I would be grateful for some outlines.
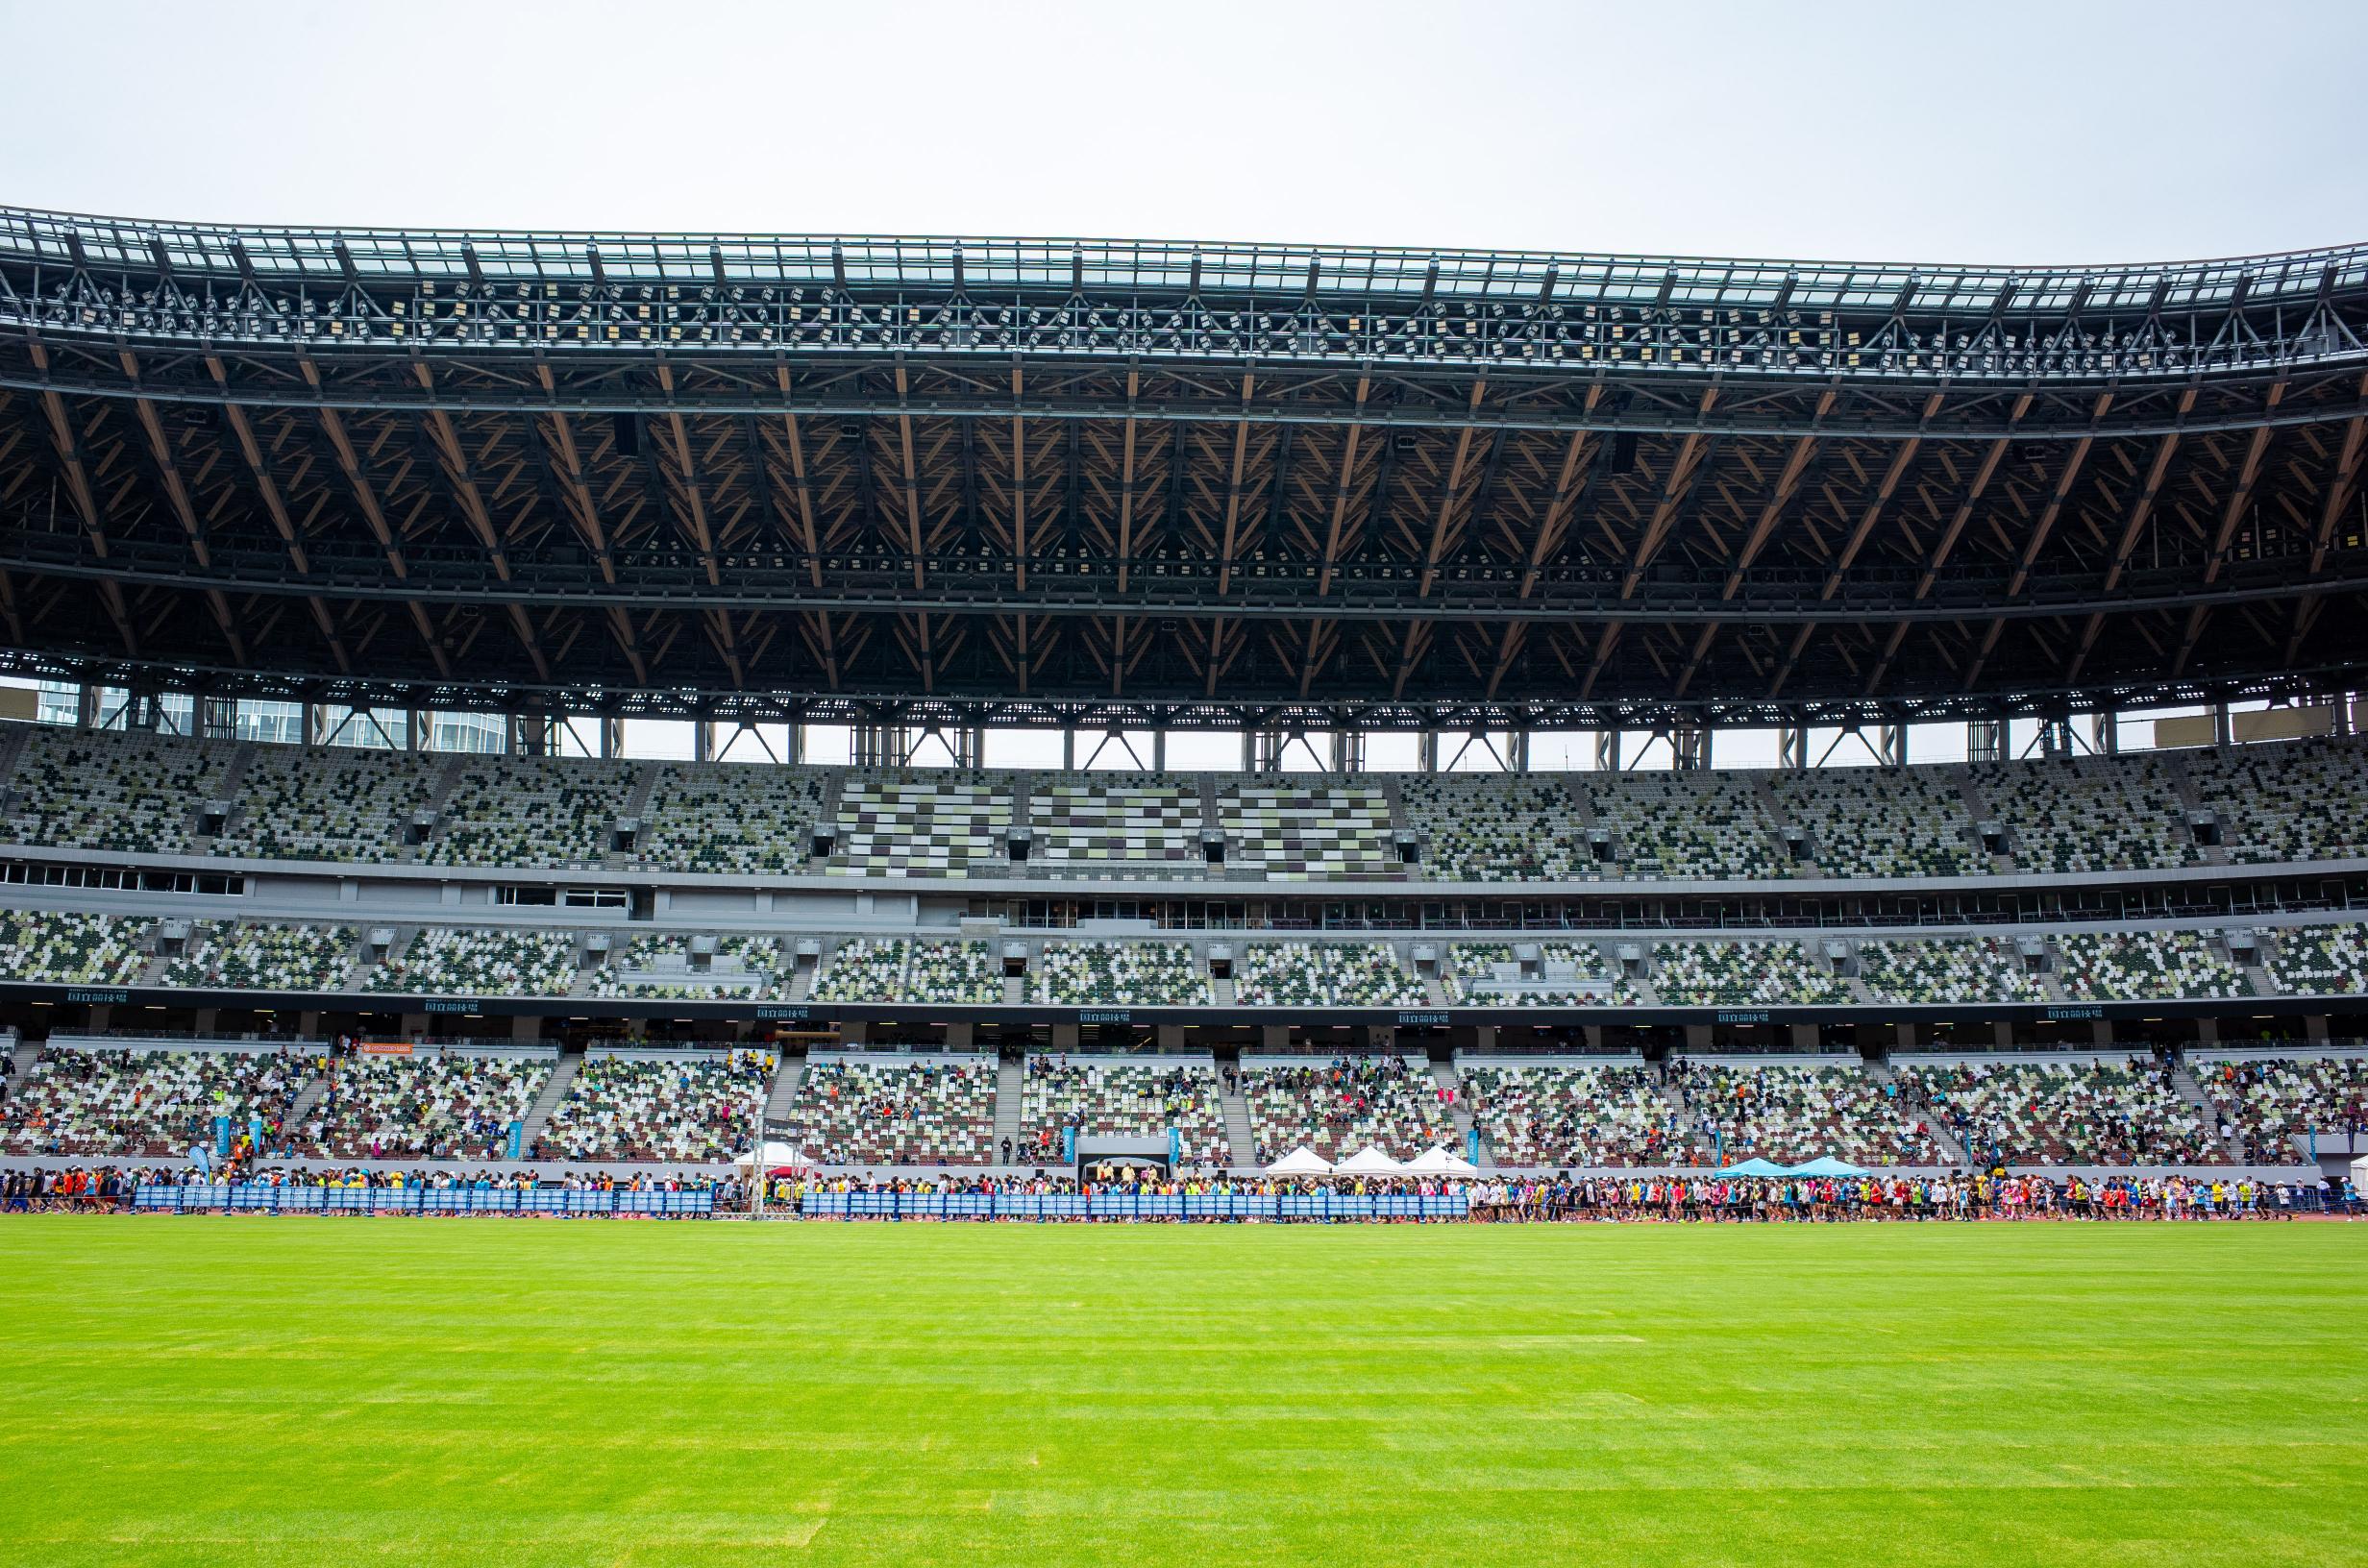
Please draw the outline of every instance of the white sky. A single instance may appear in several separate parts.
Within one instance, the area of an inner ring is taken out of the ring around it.
[[[175,4],[0,0],[10,134],[0,139],[0,203],[137,217],[325,225],[1097,235],[2030,263],[2172,259],[2357,241],[2368,206],[2368,159],[2356,155],[2368,4],[2033,3],[1502,4],[835,5]],[[1173,742],[1172,766],[1229,766],[1235,741],[1214,737]],[[1004,762],[1057,761],[1057,741],[1016,735],[990,742]],[[1722,736],[1720,762],[1772,761],[1772,740]],[[1962,728],[1939,725],[1915,741],[1920,758],[1961,753]],[[635,750],[687,750],[687,726],[650,724]],[[1374,764],[1392,765],[1399,741],[1375,739]]]
[[[313,224],[1113,235],[2014,262],[2166,259],[2358,240],[2368,163],[2356,153],[2368,4],[2052,3],[1317,5],[791,5],[151,4],[0,0],[11,134],[0,140],[0,203],[147,217]]]

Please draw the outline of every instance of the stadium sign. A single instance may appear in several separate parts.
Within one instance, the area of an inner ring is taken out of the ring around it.
[[[423,1011],[429,1014],[445,1014],[477,1015],[482,1011],[481,1002],[473,998],[453,998],[449,999],[426,999],[423,1004]]]
[[[804,1005],[760,1005],[755,1010],[756,1019],[763,1021],[802,1021],[811,1018],[811,1008]]]
[[[68,990],[66,996],[67,1002],[106,1005],[131,1003],[131,993],[129,990]]]
[[[2045,1016],[2048,1021],[2090,1021],[2103,1019],[2106,1015],[2102,1006],[2094,1005],[2077,1006],[2051,1006],[2047,1008]]]
[[[1449,1014],[1443,1012],[1399,1012],[1396,1016],[1396,1023],[1401,1026],[1419,1026],[1445,1025],[1449,1023]]]
[[[1751,1010],[1721,1010],[1716,1015],[1716,1022],[1723,1024],[1765,1024],[1771,1021],[1771,1015],[1767,1009]]]
[[[1131,1022],[1131,1009],[1081,1009],[1076,1017],[1079,1024],[1123,1024]]]

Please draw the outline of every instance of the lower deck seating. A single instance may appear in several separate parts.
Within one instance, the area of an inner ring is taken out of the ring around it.
[[[1325,1159],[1339,1160],[1371,1146],[1403,1161],[1435,1144],[1452,1149],[1457,1143],[1456,1128],[1442,1089],[1423,1066],[1394,1055],[1340,1058],[1327,1062],[1243,1069],[1242,1082],[1260,1164],[1270,1164],[1304,1144]]]
[[[168,965],[163,983],[173,987],[333,992],[345,984],[353,966],[358,934],[355,927],[210,921],[193,926],[185,951]]]
[[[179,1156],[195,1143],[215,1144],[215,1117],[228,1118],[234,1137],[247,1135],[254,1117],[264,1122],[266,1148],[276,1147],[287,1112],[314,1073],[313,1062],[305,1056],[265,1053],[95,1050],[44,1044],[32,1073],[0,1103],[0,1150],[14,1154]]]
[[[1652,955],[1654,988],[1664,1003],[1675,1006],[1840,1005],[1853,1000],[1847,985],[1824,961],[1813,957],[1800,943],[1775,941],[1741,941],[1738,942],[1656,943]]]
[[[1217,1076],[1211,1065],[1104,1061],[1090,1057],[1038,1055],[1026,1061],[1021,1110],[1021,1139],[1013,1158],[1020,1164],[1050,1164],[1061,1161],[1064,1130],[1073,1130],[1081,1137],[1103,1136],[1154,1139],[1175,1134],[1181,1162],[1189,1165],[1227,1165],[1232,1160]]]
[[[1259,942],[1244,944],[1236,976],[1236,997],[1244,1005],[1325,1005],[1375,1007],[1419,1005],[1426,999],[1422,984],[1401,968],[1395,952],[1388,943],[1341,942]]]
[[[358,1055],[331,1061],[322,1096],[308,1115],[298,1138],[300,1152],[327,1158],[507,1157],[510,1124],[524,1119],[554,1066],[549,1058],[443,1054],[404,1056]]]
[[[2368,1055],[2192,1062],[2190,1071],[2241,1143],[2246,1158],[2265,1164],[2282,1164],[2304,1157],[2310,1133],[2368,1131]]]
[[[1489,1155],[1498,1165],[1564,1168],[1652,1166],[1685,1162],[1690,1141],[1667,1103],[1653,1086],[1653,1069],[1638,1064],[1598,1066],[1555,1064],[1533,1066],[1465,1066],[1460,1071],[1475,1123],[1487,1139]]]
[[[554,1112],[535,1151],[538,1158],[619,1162],[643,1161],[723,1162],[751,1146],[754,1117],[762,1104],[777,1060],[770,1051],[739,1049],[706,1058],[630,1058],[597,1050],[589,1052],[568,1092]]]
[[[418,930],[400,959],[390,960],[372,970],[362,989],[370,992],[450,995],[561,996],[571,992],[577,977],[577,939],[571,932],[431,927]]]
[[[872,1060],[820,1059],[809,1061],[781,1134],[810,1158],[825,1164],[917,1164],[983,1165],[991,1163],[998,1073],[992,1058],[953,1057],[885,1063]]]
[[[1866,1165],[1938,1165],[1949,1162],[1925,1120],[1891,1086],[1878,1084],[1857,1066],[1688,1062],[1672,1070],[1672,1089],[1706,1142],[1726,1164],[1756,1157],[1790,1165],[1828,1156]]]
[[[1900,1082],[1929,1101],[1933,1114],[1953,1129],[1976,1164],[2214,1164],[2227,1163],[2227,1153],[2200,1114],[2181,1097],[2167,1069],[2142,1060],[2117,1066],[2077,1059],[1939,1066],[1898,1066]]]

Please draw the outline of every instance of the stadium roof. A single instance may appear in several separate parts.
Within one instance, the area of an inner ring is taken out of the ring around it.
[[[2368,249],[2153,266],[2018,269],[1074,240],[422,233],[152,224],[0,209],[0,629],[16,671],[160,689],[428,706],[928,721],[1576,725],[1948,717],[2319,691],[2361,685],[2368,539],[2358,480],[2368,411]]]

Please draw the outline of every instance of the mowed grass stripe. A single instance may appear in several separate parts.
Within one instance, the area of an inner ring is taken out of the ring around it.
[[[1950,1564],[2320,1565],[2368,1548],[2368,1355],[2360,1348],[2368,1226],[1034,1227],[33,1216],[0,1223],[0,1561],[48,1564],[703,1563]]]

